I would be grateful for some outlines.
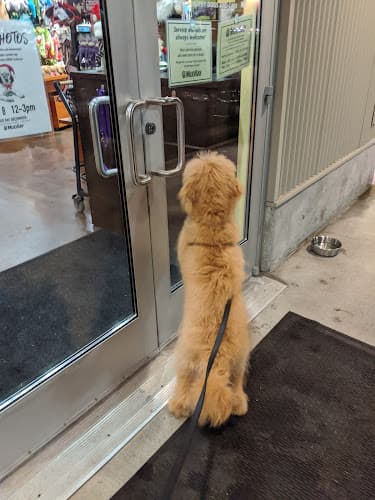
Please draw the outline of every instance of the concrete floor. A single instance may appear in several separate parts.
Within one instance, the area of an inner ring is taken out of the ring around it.
[[[0,272],[82,237],[92,231],[91,218],[87,209],[86,216],[76,214],[71,197],[76,192],[75,175],[72,171],[74,160],[72,129],[66,129],[42,137],[26,138],[2,143],[0,158],[0,213],[5,215],[0,217],[1,250],[0,261]]]
[[[369,344],[375,345],[375,309],[374,305],[375,285],[375,190],[366,194],[345,214],[326,228],[325,234],[334,235],[342,241],[344,250],[337,258],[327,259],[311,255],[304,246],[292,256],[272,275],[276,278],[288,284],[288,289],[274,300],[256,319],[252,324],[252,344],[256,345],[289,310],[315,320]],[[72,497],[76,500],[102,500],[110,498],[143,464],[165,441],[176,429],[178,424],[164,409],[124,448]]]
[[[289,284],[288,290],[258,317],[253,327],[253,335],[256,340],[273,327],[289,310],[318,321],[334,329],[367,343],[375,345],[375,310],[374,305],[375,287],[375,192],[374,187],[371,192],[365,193],[345,215],[327,227],[323,233],[337,237],[343,242],[343,252],[333,259],[322,258],[308,253],[304,247],[297,252],[274,273],[275,277]]]

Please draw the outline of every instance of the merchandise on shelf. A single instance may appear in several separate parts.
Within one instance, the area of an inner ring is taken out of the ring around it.
[[[34,24],[36,35],[36,41],[42,66],[54,66],[58,64],[64,64],[69,74],[72,70],[87,70],[97,69],[104,70],[104,55],[103,40],[99,2],[84,0],[0,0],[0,20],[15,20],[30,21]]]
[[[42,72],[44,77],[50,77],[57,76],[66,75],[66,70],[64,65],[62,64],[58,64],[56,65],[43,65],[42,68]]]

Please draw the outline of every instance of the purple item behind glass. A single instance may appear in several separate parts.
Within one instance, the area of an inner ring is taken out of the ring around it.
[[[103,104],[99,106],[98,115],[99,130],[103,151],[109,147],[112,136],[112,132],[111,125],[109,104]],[[107,95],[107,93],[102,85],[97,91],[99,97],[102,96]],[[104,162],[103,164],[104,170],[108,170],[109,168]]]

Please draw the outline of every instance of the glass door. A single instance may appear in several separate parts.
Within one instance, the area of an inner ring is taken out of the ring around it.
[[[0,450],[0,478],[45,443],[116,386],[172,339],[180,322],[183,288],[176,255],[176,241],[184,219],[177,199],[184,162],[201,150],[218,150],[234,161],[246,193],[236,213],[246,260],[250,269],[256,256],[250,249],[249,227],[258,225],[249,221],[249,207],[262,190],[254,187],[252,157],[264,162],[265,131],[270,123],[264,102],[256,99],[259,50],[258,30],[261,11],[259,0],[217,2],[142,0],[51,2],[28,2],[29,6],[0,13]],[[274,1],[263,4],[268,18],[275,19]],[[271,45],[268,41],[264,46],[267,61]],[[262,82],[269,82],[269,68]]]
[[[215,150],[229,157],[237,165],[237,173],[246,192],[237,208],[236,217],[242,236],[241,240],[249,270],[253,264],[254,255],[249,251],[249,216],[251,173],[255,119],[257,71],[259,52],[260,0],[231,0],[223,2],[137,0],[134,4],[139,85],[141,98],[147,102],[142,111],[144,126],[148,125],[148,132],[142,138],[147,170],[154,173],[148,184],[156,298],[160,344],[164,345],[174,336],[180,319],[183,290],[176,252],[177,240],[184,218],[177,196],[183,177],[174,174],[179,161],[179,118],[174,105],[165,105],[166,96],[180,100],[184,108],[183,124],[185,145],[184,149],[186,162],[201,150]],[[157,107],[148,98],[157,96],[164,99],[164,105]]]
[[[125,110],[130,100],[141,98],[138,85],[132,1],[117,0],[101,4],[101,9],[92,2],[59,3],[55,2],[32,2],[20,9],[10,6],[0,18],[0,431],[0,478],[50,439],[128,376],[158,350],[157,332],[147,190],[136,186],[130,169],[131,157],[127,139]],[[139,127],[135,116],[134,127]]]

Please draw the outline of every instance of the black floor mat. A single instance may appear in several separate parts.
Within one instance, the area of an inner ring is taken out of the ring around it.
[[[122,236],[104,230],[100,230],[30,261],[0,273],[0,401],[26,385],[97,337],[105,332],[133,313],[132,295],[128,259],[125,242]]]
[[[198,499],[255,500],[310,500],[327,499],[374,500],[375,493],[375,348],[359,342],[290,312],[259,345],[253,353],[248,388],[251,409],[246,417],[231,420],[228,425],[217,431],[202,430],[196,432],[191,450],[177,486],[174,498],[182,500]],[[113,498],[135,500],[159,499],[172,465],[178,453],[187,427],[185,423],[145,465]]]

